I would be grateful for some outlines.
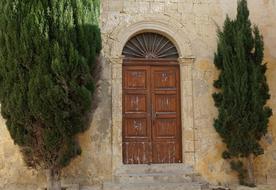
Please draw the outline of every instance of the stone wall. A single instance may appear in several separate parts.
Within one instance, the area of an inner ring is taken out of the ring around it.
[[[193,126],[194,133],[184,133],[185,137],[193,136],[193,141],[182,146],[190,150],[190,156],[183,159],[189,159],[189,163],[194,162],[197,170],[209,181],[215,183],[228,183],[237,181],[228,164],[220,157],[224,147],[212,126],[213,120],[217,113],[211,95],[214,91],[212,84],[218,73],[213,64],[213,55],[216,49],[216,34],[217,26],[222,26],[226,13],[233,17],[236,13],[236,0],[102,0],[101,24],[103,40],[103,56],[102,60],[103,68],[102,78],[97,93],[99,97],[99,104],[94,114],[90,129],[79,137],[83,151],[81,156],[74,160],[64,171],[63,182],[67,184],[72,184],[76,183],[85,186],[100,184],[105,180],[111,180],[114,164],[114,157],[120,163],[120,149],[115,148],[120,145],[120,138],[114,139],[114,134],[118,133],[121,126],[119,125],[121,118],[116,118],[121,109],[120,102],[114,102],[111,95],[120,95],[120,88],[111,88],[112,84],[120,82],[120,55],[125,42],[121,40],[124,35],[135,33],[135,24],[139,23],[140,30],[151,31],[151,26],[155,26],[154,31],[158,32],[158,26],[164,26],[160,32],[172,40],[181,52],[181,59],[195,60],[189,63],[186,73],[191,92],[190,96],[191,104],[183,108],[190,114],[188,123]],[[37,189],[45,184],[45,177],[43,173],[27,169],[24,165],[17,147],[13,144],[5,127],[5,122],[1,118],[0,123],[0,189],[11,190],[28,190]],[[276,4],[276,0],[248,0],[252,22],[259,26],[265,41],[265,59],[268,63],[268,81],[270,85],[272,98],[269,104],[275,111],[276,107]],[[271,118],[269,133],[262,141],[265,148],[265,154],[256,160],[257,175],[259,183],[276,183],[276,114]],[[167,34],[164,27],[170,28],[171,34]],[[183,122],[184,127],[189,124]],[[182,101],[188,100],[182,97]],[[113,123],[110,118],[114,118]]]
[[[96,96],[98,104],[96,109],[91,116],[93,121],[92,122],[89,129],[83,134],[79,134],[79,139],[82,150],[82,155],[73,160],[69,166],[63,170],[62,183],[66,185],[76,184],[80,184],[80,186],[91,186],[101,184],[103,180],[107,180],[111,178],[111,119],[111,111],[110,69],[109,64],[101,57],[101,61],[103,69],[101,79],[98,84],[98,88],[96,92]],[[45,186],[45,176],[43,171],[39,172],[29,169],[25,166],[20,154],[18,147],[14,145],[5,126],[5,122],[2,118],[0,121],[0,190],[36,190],[44,186]]]
[[[213,64],[213,56],[216,49],[217,42],[216,33],[217,27],[221,27],[227,14],[232,18],[236,15],[237,0],[102,0],[103,9],[101,22],[104,42],[104,55],[108,58],[120,58],[121,53],[121,49],[125,42],[123,36],[133,35],[137,32],[138,24],[141,31],[151,31],[152,24],[152,31],[162,33],[172,40],[178,46],[184,45],[182,50],[181,57],[195,58],[195,62],[192,65],[192,73],[193,105],[189,109],[193,116],[193,124],[195,132],[194,144],[187,145],[184,141],[184,147],[190,146],[190,149],[195,149],[195,165],[197,170],[209,181],[215,183],[227,183],[236,182],[236,177],[227,164],[221,157],[224,146],[214,129],[212,125],[217,113],[211,95],[214,90],[212,86],[213,81],[217,76],[217,72]],[[275,110],[276,106],[275,102],[276,90],[275,86],[276,60],[276,0],[248,0],[251,17],[253,23],[258,25],[264,37],[265,45],[265,61],[267,61],[269,69],[267,75],[270,86],[272,98],[268,104]],[[276,115],[271,118],[270,123],[269,133],[263,140],[263,145],[265,148],[265,154],[256,160],[256,165],[258,180],[261,183],[275,183],[276,175]],[[175,36],[159,30],[154,25],[161,25],[165,24],[171,31],[175,31]],[[181,39],[177,41],[174,37],[182,33]],[[181,101],[186,101],[183,97]]]

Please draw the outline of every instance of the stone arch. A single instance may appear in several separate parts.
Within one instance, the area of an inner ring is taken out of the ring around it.
[[[148,32],[143,32],[145,33],[138,34],[131,38],[125,45],[122,53],[125,58],[136,58],[155,59],[170,58],[174,59],[179,58],[179,54],[176,47],[169,39],[162,35],[156,33]]]
[[[187,32],[183,26],[176,22],[172,22],[161,20],[156,19],[152,19],[149,21],[145,20],[139,21],[135,23],[128,26],[119,27],[119,29],[113,32],[112,37],[114,40],[111,51],[111,55],[113,58],[121,56],[123,48],[129,39],[138,34],[146,32],[151,32],[160,34],[168,38],[176,47],[180,58],[193,58],[194,56],[192,52],[192,48],[190,40]]]
[[[111,64],[111,68],[112,86],[111,90],[112,96],[112,170],[114,174],[126,168],[128,166],[123,165],[122,146],[122,98],[122,74],[123,58],[122,54],[125,44],[134,36],[140,33],[149,32],[161,34],[170,40],[176,47],[179,55],[178,62],[180,67],[181,101],[182,145],[183,164],[195,166],[195,138],[194,121],[193,94],[192,67],[195,60],[192,49],[191,39],[193,39],[193,33],[189,32],[191,28],[185,28],[184,25],[171,18],[162,16],[159,18],[154,18],[150,17],[145,19],[137,17],[131,23],[118,25],[113,31],[112,33],[107,36],[107,43],[111,45],[105,50],[105,52]]]

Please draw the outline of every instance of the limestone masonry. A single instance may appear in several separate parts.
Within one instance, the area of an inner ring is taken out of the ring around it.
[[[225,148],[213,127],[213,120],[217,113],[211,96],[214,91],[212,84],[218,73],[213,64],[213,55],[216,50],[217,40],[216,32],[217,27],[221,27],[227,14],[233,18],[236,14],[236,0],[102,0],[101,17],[101,26],[103,42],[103,49],[101,59],[103,70],[97,93],[99,104],[93,116],[93,121],[88,131],[78,136],[83,151],[81,156],[74,160],[63,172],[63,184],[69,185],[71,189],[101,189],[103,182],[110,189],[108,182],[132,169],[122,163],[122,50],[126,42],[134,35],[143,32],[155,32],[163,35],[170,39],[176,46],[180,56],[179,60],[181,87],[181,104],[183,163],[175,166],[163,165],[168,171],[175,170],[193,168],[193,172],[201,174],[202,178],[212,184],[229,184],[237,182],[237,178],[230,168],[228,163],[221,158],[221,153]],[[36,172],[25,167],[17,146],[13,144],[5,125],[5,121],[1,118],[0,123],[0,189],[7,190],[37,190],[45,185],[45,177],[43,172]],[[276,0],[248,0],[251,17],[251,21],[259,27],[264,37],[265,47],[265,60],[268,64],[267,78],[270,86],[271,98],[269,105],[275,112],[276,108]],[[255,160],[258,183],[268,185],[276,188],[276,112],[270,120],[270,126],[268,134],[263,138],[262,143],[265,148],[265,154]],[[141,172],[149,171],[141,168]]]

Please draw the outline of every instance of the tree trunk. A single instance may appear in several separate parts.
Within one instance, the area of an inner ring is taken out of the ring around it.
[[[60,170],[50,169],[49,169],[45,172],[47,172],[47,190],[61,190],[61,185],[60,174]]]
[[[248,175],[248,184],[251,186],[255,186],[256,184],[254,170],[254,155],[252,154],[251,153],[248,157],[248,163],[247,167]]]

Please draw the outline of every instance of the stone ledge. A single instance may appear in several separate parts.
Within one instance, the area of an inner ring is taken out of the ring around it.
[[[251,187],[244,186],[238,185],[231,185],[228,187],[220,186],[210,185],[209,188],[211,190],[275,190],[275,185],[258,185],[258,186],[253,188]]]
[[[79,184],[65,184],[67,185],[62,185],[62,189],[67,190],[80,190]],[[36,190],[47,190],[47,188],[45,187],[41,187],[43,188],[39,188]]]
[[[84,186],[80,187],[80,190],[102,190],[102,185],[96,185],[92,186]]]
[[[274,190],[276,189],[275,185],[258,185],[258,186],[253,188],[244,186],[238,186],[233,188],[233,190]]]

